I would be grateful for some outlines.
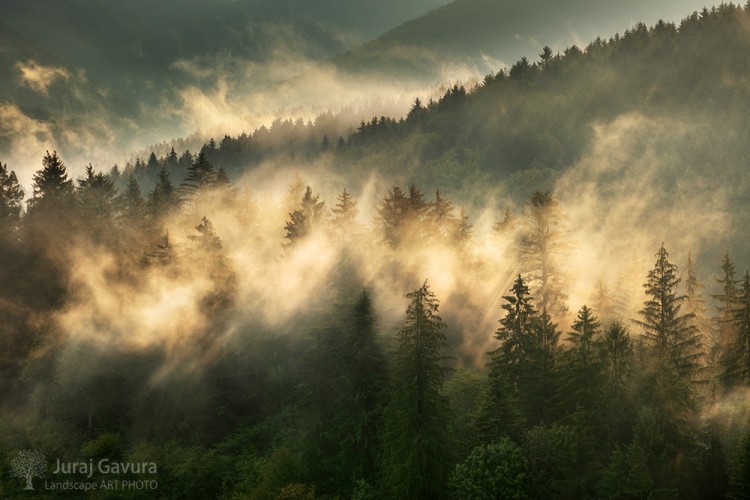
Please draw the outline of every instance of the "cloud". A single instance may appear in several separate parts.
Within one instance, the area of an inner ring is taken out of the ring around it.
[[[25,62],[16,62],[16,68],[19,73],[18,77],[21,83],[28,86],[33,90],[47,96],[49,87],[57,80],[66,80],[70,79],[70,73],[65,68],[57,66],[45,66],[40,64],[33,60],[29,60]]]

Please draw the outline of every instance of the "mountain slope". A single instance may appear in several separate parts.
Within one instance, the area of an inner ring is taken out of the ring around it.
[[[601,36],[610,36],[627,28],[636,21],[651,23],[660,18],[675,20],[691,10],[699,9],[705,5],[702,1],[667,2],[597,0],[577,0],[551,3],[540,0],[457,0],[396,27],[369,43],[333,58],[333,63],[340,69],[349,72],[385,73],[400,77],[425,78],[452,77],[451,71],[460,77],[470,72],[485,73],[509,64],[523,56],[534,58],[546,44],[557,50]]]

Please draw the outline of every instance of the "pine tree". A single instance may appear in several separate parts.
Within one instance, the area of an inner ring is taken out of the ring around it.
[[[562,249],[561,211],[551,192],[538,192],[533,194],[525,205],[525,225],[521,241],[521,253],[529,273],[529,281],[534,290],[534,295],[540,308],[546,309],[555,317],[564,316],[568,311],[566,303],[567,297],[563,290],[562,277],[557,262],[557,256]]]
[[[708,318],[708,308],[701,292],[703,285],[698,279],[695,274],[691,251],[689,252],[685,270],[685,292],[687,299],[685,303],[685,311],[694,315],[694,322],[704,340],[704,345],[708,346],[714,343],[713,329]],[[712,351],[714,351],[716,346],[710,346]]]
[[[108,239],[111,234],[111,224],[116,210],[117,194],[114,184],[110,177],[102,172],[95,172],[90,164],[86,169],[86,177],[78,180],[79,187],[77,191],[79,202],[79,210],[83,219],[89,228],[90,235],[96,240]]]
[[[601,378],[599,358],[597,348],[599,342],[600,324],[590,308],[584,305],[579,311],[568,337],[571,347],[567,354],[567,368],[569,372],[572,396],[576,402],[581,404],[590,410]]]
[[[340,352],[343,359],[343,378],[346,382],[346,389],[340,398],[338,414],[340,421],[337,426],[341,440],[340,462],[349,470],[348,480],[352,482],[361,479],[373,479],[376,469],[376,453],[379,443],[379,434],[378,429],[387,375],[386,359],[377,338],[376,326],[377,322],[370,295],[367,291],[362,291],[355,303],[351,306],[341,341]]]
[[[174,202],[174,188],[169,177],[166,166],[162,166],[159,170],[157,177],[157,182],[155,187],[150,196],[150,202],[155,213],[160,214],[166,213],[171,207]]]
[[[441,353],[446,344],[446,337],[441,331],[446,327],[438,314],[439,304],[426,281],[422,287],[406,295],[410,300],[404,324],[397,334],[398,347],[393,363],[391,397],[384,415],[385,421],[383,451],[381,462],[383,496],[390,498],[434,499],[445,497],[449,461],[447,457],[450,449],[447,439],[447,427],[449,412],[447,399],[441,392],[448,370],[443,364],[445,360]]]
[[[654,349],[658,362],[670,366],[677,371],[677,374],[687,380],[693,380],[700,366],[701,350],[700,335],[692,321],[695,316],[689,313],[681,314],[681,308],[687,299],[686,295],[677,295],[677,286],[680,281],[677,266],[668,262],[668,254],[663,244],[656,255],[657,259],[655,266],[648,274],[648,281],[644,286],[648,299],[640,312],[641,320],[635,321],[644,329],[644,335]]]
[[[344,237],[352,232],[356,232],[356,218],[359,212],[356,205],[356,202],[348,191],[344,188],[342,192],[338,197],[337,205],[331,209],[333,216],[331,223],[334,230],[339,236]]]
[[[458,243],[461,244],[467,243],[471,239],[472,233],[472,225],[468,223],[469,219],[465,206],[461,206],[459,210],[459,215],[453,236],[453,240]]]
[[[123,211],[123,215],[128,219],[132,221],[137,221],[143,216],[143,206],[144,202],[139,185],[133,174],[128,177],[128,181],[125,193],[120,196],[119,201]]]
[[[216,172],[212,164],[209,160],[204,145],[204,147],[187,170],[187,176],[181,183],[178,189],[178,196],[184,212],[191,213],[195,209],[195,205],[201,200],[203,194],[216,183]]]
[[[399,186],[394,186],[389,193],[381,202],[378,212],[378,219],[386,242],[395,247],[406,241],[413,242],[421,241],[428,233],[425,223],[430,206],[424,199],[422,192],[412,183],[408,190],[408,197]]]
[[[605,329],[602,340],[601,351],[603,363],[603,368],[609,381],[616,386],[620,386],[625,383],[627,372],[632,362],[633,348],[632,341],[626,328],[620,322],[616,321]]]
[[[285,229],[286,233],[285,238],[289,240],[290,245],[301,239],[309,235],[323,221],[324,207],[324,202],[319,201],[319,195],[314,195],[310,186],[307,186],[301,202],[300,208],[289,214],[290,218],[285,225]]]
[[[557,409],[559,405],[559,388],[558,363],[561,351],[558,343],[561,333],[544,308],[541,314],[532,324],[531,333],[526,342],[523,362],[519,367],[519,377],[518,386],[519,400],[525,411],[525,416],[527,423],[551,425],[557,415]]]
[[[48,150],[42,161],[44,167],[33,175],[33,196],[29,203],[30,214],[38,210],[48,210],[54,212],[61,210],[69,210],[74,204],[74,191],[73,182],[68,178],[67,169],[55,150],[51,155]]]
[[[723,278],[715,278],[717,283],[721,284],[723,293],[715,295],[712,297],[719,302],[718,308],[719,314],[718,323],[719,341],[720,345],[725,347],[729,345],[733,336],[733,324],[731,311],[734,309],[734,302],[736,293],[735,264],[727,252],[724,257],[721,268],[723,272]]]
[[[8,171],[7,166],[0,162],[0,235],[6,236],[16,230],[19,222],[22,209],[22,202],[24,197],[24,193],[19,184],[16,175],[14,171]]]
[[[432,236],[444,241],[450,241],[456,233],[458,222],[455,217],[453,204],[441,194],[439,188],[435,194],[435,199],[428,207],[428,219],[430,223],[430,231]]]
[[[146,165],[146,169],[149,173],[153,173],[157,171],[160,167],[160,163],[156,156],[154,152],[152,151],[149,156]]]
[[[512,294],[503,297],[506,302],[502,305],[505,315],[500,321],[501,327],[495,332],[495,338],[500,341],[500,347],[488,353],[490,357],[486,394],[482,406],[480,425],[482,433],[488,441],[505,435],[515,438],[519,438],[523,424],[523,418],[518,401],[519,377],[527,358],[530,339],[536,318],[536,312],[531,302],[529,290],[522,277],[518,275],[511,290]]]
[[[746,272],[735,295],[733,303],[733,308],[730,312],[733,325],[732,331],[734,335],[730,340],[728,349],[724,361],[724,372],[722,377],[728,386],[750,385],[750,273]]]
[[[110,177],[102,172],[95,172],[91,164],[86,167],[86,177],[78,180],[79,187],[77,192],[82,213],[84,217],[90,220],[97,219],[110,220],[113,214],[115,202],[117,196],[115,187]]]
[[[682,306],[687,299],[685,295],[678,295],[677,288],[680,281],[677,266],[669,263],[667,250],[662,245],[656,255],[657,259],[654,268],[648,274],[648,280],[644,286],[648,298],[639,314],[641,319],[634,322],[643,329],[643,337],[649,349],[651,365],[645,374],[652,404],[656,406],[669,436],[669,442],[676,447],[692,446],[693,440],[689,424],[689,420],[695,408],[696,397],[695,386],[701,365],[701,346],[699,333],[693,323],[693,315],[681,313]]]

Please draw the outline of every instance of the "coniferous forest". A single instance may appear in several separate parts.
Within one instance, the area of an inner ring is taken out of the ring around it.
[[[0,163],[0,497],[311,499],[682,498],[750,498],[750,211],[750,6],[723,5],[686,16],[680,23],[637,24],[623,33],[557,52],[548,47],[471,85],[451,84],[435,95],[415,97],[405,115],[361,119],[353,109],[322,113],[314,119],[279,119],[250,133],[155,143],[116,165],[72,165],[55,149],[40,151],[35,166]],[[97,465],[154,463],[156,470],[112,475]],[[47,469],[22,472],[24,449],[43,454]],[[95,464],[92,471],[54,473],[59,463]],[[144,486],[106,488],[111,479],[145,481]],[[30,169],[28,186],[18,179]],[[74,484],[96,484],[87,492]]]

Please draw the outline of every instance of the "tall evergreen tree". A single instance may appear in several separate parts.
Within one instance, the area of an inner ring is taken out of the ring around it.
[[[0,237],[7,236],[9,232],[13,232],[17,227],[20,217],[22,209],[22,202],[24,197],[24,193],[19,184],[16,175],[14,171],[8,171],[7,166],[0,162]]]
[[[337,205],[331,209],[333,216],[331,223],[334,230],[339,236],[344,237],[355,231],[356,222],[356,218],[359,212],[356,205],[356,202],[348,191],[345,188],[338,197]]]
[[[128,178],[128,182],[125,192],[118,198],[124,215],[129,221],[139,221],[143,215],[143,209],[144,201],[140,187],[134,175],[131,174]]]
[[[518,386],[519,400],[525,412],[525,419],[528,423],[551,425],[557,416],[559,405],[559,392],[560,388],[558,366],[561,350],[558,344],[561,333],[544,308],[538,318],[533,322],[530,336],[527,340],[525,348],[524,362],[519,366],[519,379]]]
[[[732,312],[735,308],[735,304],[737,292],[737,282],[735,278],[735,265],[728,252],[723,259],[721,268],[723,273],[722,278],[715,278],[716,282],[722,286],[722,293],[718,294],[712,295],[713,299],[717,302],[718,316],[716,319],[716,329],[717,333],[716,337],[719,353],[718,355],[725,365],[727,359],[732,357],[733,340],[736,336],[735,325]]]
[[[37,210],[57,212],[61,210],[70,210],[74,202],[74,189],[73,182],[68,178],[67,169],[55,150],[51,155],[48,150],[42,161],[43,168],[35,173],[33,177],[33,196],[29,201],[30,214]]]
[[[492,359],[491,363],[502,367],[502,370],[515,387],[519,374],[518,366],[523,362],[536,317],[536,312],[532,303],[529,289],[522,277],[518,275],[511,290],[512,294],[504,297],[506,303],[501,306],[506,312],[505,316],[499,321],[501,325],[495,334],[495,338],[501,342],[500,346],[489,354]]]
[[[171,182],[166,166],[162,166],[159,170],[157,177],[157,182],[155,187],[150,196],[150,202],[155,213],[162,214],[168,211],[174,202],[174,188]]]
[[[494,337],[501,342],[499,347],[489,353],[490,358],[486,397],[483,402],[480,426],[485,437],[490,440],[505,435],[515,438],[519,436],[523,421],[518,399],[519,378],[527,359],[527,353],[537,315],[531,301],[530,292],[522,277],[518,275],[511,289],[511,294],[503,297],[506,302],[501,307],[506,312]]]
[[[289,240],[289,244],[293,244],[298,240],[307,236],[323,221],[324,207],[324,202],[319,201],[319,195],[314,195],[310,186],[307,186],[301,201],[300,208],[289,214],[291,219],[286,222],[285,229],[286,233],[285,238]]]
[[[341,437],[339,459],[349,471],[348,480],[353,484],[356,480],[365,479],[372,481],[376,472],[377,452],[379,441],[378,426],[380,422],[385,387],[387,380],[387,369],[385,356],[378,341],[376,327],[377,321],[369,292],[363,291],[351,308],[344,328],[340,348],[344,370],[343,377],[346,383],[346,390],[340,395],[338,416],[339,422],[335,423]]]
[[[451,241],[456,232],[458,222],[454,214],[454,208],[452,202],[443,196],[438,188],[435,194],[435,199],[428,207],[428,217],[430,224],[430,231],[432,236],[438,238],[443,241]]]
[[[397,246],[405,241],[421,241],[428,231],[424,224],[426,220],[430,205],[424,199],[423,193],[412,183],[408,189],[408,196],[399,186],[393,186],[389,193],[381,202],[378,212],[378,221],[382,229],[385,241],[392,246]]]
[[[570,391],[574,401],[588,409],[591,409],[601,379],[599,354],[597,349],[599,341],[600,324],[590,308],[584,305],[579,311],[577,316],[572,325],[572,329],[569,333],[568,342],[572,345],[567,353],[567,367],[570,378]]]
[[[729,339],[729,348],[725,356],[723,378],[727,386],[750,385],[750,273],[746,272],[735,295],[731,312],[733,338]]]
[[[384,415],[385,420],[383,450],[381,461],[383,495],[390,498],[434,499],[445,497],[449,463],[448,457],[450,449],[447,439],[448,433],[449,410],[447,399],[441,392],[448,371],[442,351],[446,344],[446,338],[442,331],[445,327],[438,313],[439,304],[426,281],[420,288],[406,295],[410,300],[404,324],[397,334],[398,348],[393,359],[391,398]]]
[[[633,348],[633,344],[627,329],[620,322],[616,321],[605,329],[602,340],[601,351],[603,364],[603,368],[608,379],[613,385],[620,386],[624,384],[626,380],[627,372],[632,362]]]
[[[654,349],[659,363],[671,366],[679,375],[687,380],[693,380],[701,364],[701,342],[699,332],[692,322],[694,315],[681,312],[682,306],[688,298],[684,295],[678,295],[677,286],[681,280],[678,274],[678,267],[668,262],[668,253],[662,244],[656,255],[657,259],[655,266],[648,274],[648,281],[644,286],[648,299],[639,313],[642,319],[635,322],[644,329],[644,335]]]
[[[79,186],[77,192],[79,203],[79,209],[81,216],[88,227],[90,235],[96,240],[102,241],[108,239],[112,234],[111,224],[115,215],[117,202],[117,192],[113,182],[110,177],[102,172],[96,172],[90,164],[85,170],[86,176],[78,181]]]
[[[561,273],[556,258],[563,248],[562,235],[562,215],[559,207],[551,192],[536,191],[528,200],[525,207],[525,224],[521,242],[521,253],[529,274],[529,281],[532,286],[539,308],[546,309],[555,317],[564,316],[567,312],[567,296],[564,292]]]
[[[641,319],[634,321],[643,329],[643,337],[650,348],[651,364],[646,375],[648,391],[652,405],[656,408],[672,446],[672,453],[694,446],[694,441],[689,422],[695,409],[696,397],[696,384],[701,366],[701,345],[699,332],[692,322],[692,314],[683,314],[681,308],[688,297],[678,294],[679,275],[677,266],[669,263],[667,250],[662,245],[656,255],[657,259],[654,267],[648,274],[648,280],[644,286],[648,300],[644,302],[644,307],[640,312]]]

